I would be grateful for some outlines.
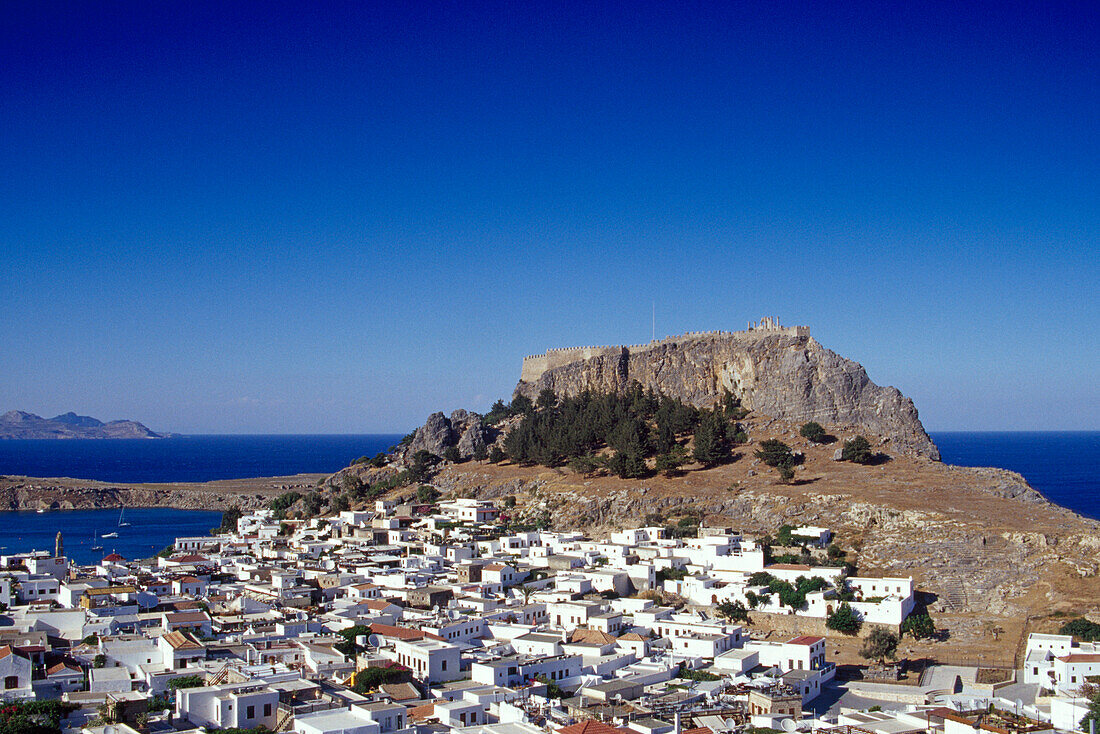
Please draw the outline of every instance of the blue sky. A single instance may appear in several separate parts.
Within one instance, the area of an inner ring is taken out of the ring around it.
[[[434,409],[484,408],[513,388],[522,356],[553,346],[644,342],[655,302],[658,335],[739,327],[765,313],[810,326],[823,345],[864,364],[871,378],[911,395],[929,429],[1100,429],[1100,202],[1098,12],[1095,5],[898,3],[839,8],[817,4],[617,3],[590,7],[545,3],[22,3],[0,8],[0,408],[132,418],[175,432],[394,432],[408,430]]]

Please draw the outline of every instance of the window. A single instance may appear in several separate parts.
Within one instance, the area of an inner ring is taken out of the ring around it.
[[[255,717],[255,706],[247,706],[246,711],[246,718],[250,719]]]
[[[267,717],[271,715],[272,711],[272,707],[270,703],[264,703],[264,716]]]
[[[441,670],[446,672],[447,668],[447,662],[448,661],[445,660],[441,661]]]
[[[19,686],[18,676],[6,676],[5,679],[5,689],[11,689],[18,688]]]

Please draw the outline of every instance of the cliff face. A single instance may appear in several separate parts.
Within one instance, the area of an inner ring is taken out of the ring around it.
[[[870,381],[863,367],[824,348],[812,337],[779,334],[748,339],[735,333],[667,341],[641,349],[628,348],[612,349],[597,356],[550,368],[531,380],[521,380],[514,391],[534,399],[542,389],[549,388],[559,395],[574,395],[587,389],[597,391],[621,390],[633,381],[701,407],[711,405],[728,389],[747,409],[792,422],[814,421],[837,428],[850,428],[877,435],[889,450],[939,460],[939,452],[923,428],[913,402],[894,387],[881,387]]]

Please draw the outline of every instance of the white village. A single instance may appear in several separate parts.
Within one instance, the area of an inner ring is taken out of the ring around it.
[[[897,656],[899,637],[936,634],[911,578],[875,578],[849,574],[828,528],[783,526],[777,538],[750,538],[731,528],[638,527],[594,539],[582,534],[510,527],[491,500],[457,499],[427,505],[378,500],[372,511],[354,510],[307,520],[285,520],[271,509],[240,515],[234,531],[179,539],[153,559],[134,560],[112,553],[90,567],[66,559],[60,532],[55,549],[0,557],[0,676],[4,703],[50,713],[62,731],[104,734],[191,732],[338,734],[707,734],[833,731],[843,734],[973,734],[1077,730],[1089,707],[1080,689],[1100,674],[1100,646],[1065,635],[1031,634],[1019,662],[1007,671],[935,663],[911,671]],[[861,634],[868,664],[843,673],[831,656],[830,636]],[[776,541],[797,551],[798,558],[774,553]],[[747,628],[748,615],[775,622]]]

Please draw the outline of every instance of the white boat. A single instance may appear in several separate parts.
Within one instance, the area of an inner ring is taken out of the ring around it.
[[[120,535],[116,532],[110,532],[101,535],[101,538],[116,538]]]
[[[38,514],[42,514],[45,513],[45,509],[43,508],[39,508],[37,511]]]
[[[120,512],[120,515],[118,525],[120,527],[125,527],[130,526],[130,522],[125,522],[123,518],[125,508],[123,507]]]

